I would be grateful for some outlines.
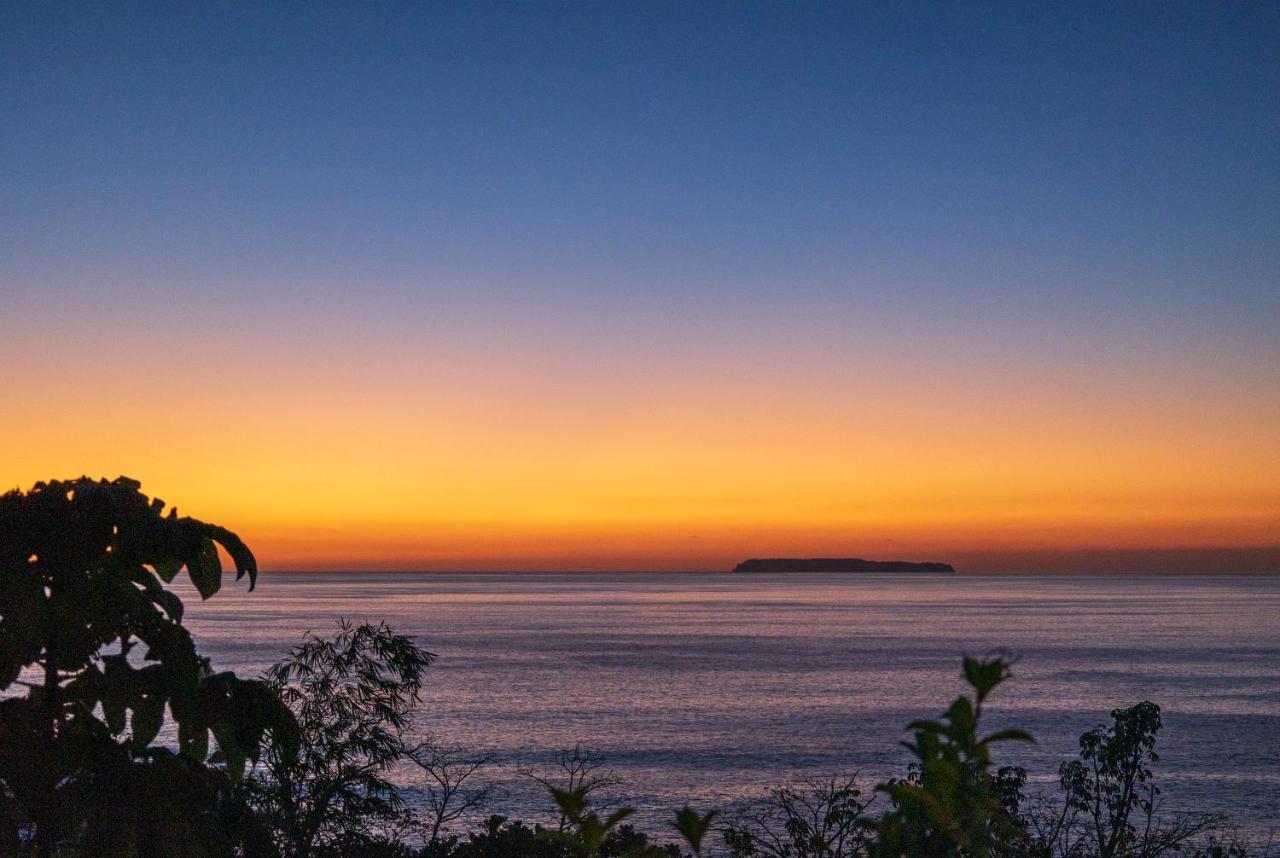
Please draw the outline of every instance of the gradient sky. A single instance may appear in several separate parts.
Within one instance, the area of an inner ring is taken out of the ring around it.
[[[139,4],[11,3],[0,6],[0,482],[18,488],[47,477],[129,474],[182,511],[238,529],[268,568],[721,568],[752,554],[833,554],[972,559],[971,568],[1040,567],[1105,549],[1255,548],[1280,544],[1280,3],[1210,4]]]

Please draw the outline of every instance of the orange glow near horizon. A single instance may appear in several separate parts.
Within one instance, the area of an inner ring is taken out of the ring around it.
[[[4,475],[12,488],[55,477],[128,475],[184,512],[240,531],[269,569],[719,569],[750,555],[833,555],[945,559],[985,552],[1272,546],[1280,539],[1280,443],[1264,428],[1280,424],[1276,408],[1243,389],[1149,392],[1140,398],[1066,377],[1032,383],[941,375],[896,386],[892,375],[871,385],[856,378],[793,378],[743,362],[734,369],[627,378],[624,366],[612,386],[544,366],[459,371],[435,383],[411,364],[362,376],[339,365],[237,367],[231,358],[220,375],[181,379],[182,366],[158,364],[144,385],[118,380],[148,373],[140,366],[112,377],[83,362],[82,377],[25,378],[22,409],[4,415]],[[78,411],[59,410],[73,393]]]

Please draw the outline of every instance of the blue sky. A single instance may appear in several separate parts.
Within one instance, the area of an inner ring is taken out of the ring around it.
[[[1115,290],[1185,302],[1186,312],[1248,316],[1211,289],[1266,308],[1274,322],[1280,203],[1280,11],[1270,4],[1055,5],[874,5],[736,4],[407,4],[8,6],[3,16],[3,82],[4,241],[19,270],[188,265],[209,275],[268,271],[311,274],[337,266],[384,272],[391,295],[421,275],[562,288],[617,298],[633,288],[732,294],[803,276],[817,290],[851,288],[850,272],[968,291],[1086,291],[1105,303]]]

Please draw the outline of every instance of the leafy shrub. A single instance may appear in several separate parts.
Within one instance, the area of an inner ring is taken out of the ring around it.
[[[1034,741],[1025,731],[1008,729],[979,738],[979,727],[984,701],[1009,675],[1009,664],[1005,659],[978,660],[966,657],[963,661],[963,676],[973,690],[973,697],[960,696],[951,704],[941,721],[925,720],[913,722],[906,727],[914,733],[912,742],[903,742],[915,758],[908,778],[890,781],[878,787],[893,804],[876,825],[871,854],[887,856],[967,856],[971,858],[1026,854],[1028,850],[1024,826],[1009,805],[1011,769],[1000,774],[991,772],[991,746],[1004,741]]]
[[[184,567],[203,599],[214,595],[221,586],[220,544],[235,562],[237,579],[248,577],[251,589],[258,573],[253,555],[233,532],[165,510],[165,502],[144,496],[136,480],[78,480],[38,483],[30,492],[9,492],[0,498],[0,689],[21,688],[25,693],[0,700],[0,816],[8,821],[0,851],[51,856],[57,853],[219,855],[256,840],[252,817],[237,806],[230,787],[270,735],[281,748],[297,748],[297,723],[267,684],[212,671],[183,625],[183,601],[166,587]],[[153,745],[165,721],[166,708],[177,725],[178,751]],[[207,766],[210,732],[217,745],[221,770]]]

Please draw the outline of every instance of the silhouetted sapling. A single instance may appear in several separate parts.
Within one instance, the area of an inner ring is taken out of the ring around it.
[[[270,747],[245,786],[249,799],[271,831],[281,853],[288,858],[308,858],[324,850],[351,850],[379,838],[383,826],[396,820],[404,804],[400,790],[387,775],[410,754],[403,735],[420,695],[423,673],[435,656],[382,624],[355,625],[344,620],[332,639],[310,634],[268,672],[270,683],[295,715],[300,728],[301,744],[289,747]]]
[[[1026,849],[1024,828],[1006,803],[1007,787],[991,769],[991,748],[1000,741],[1034,741],[1027,732],[1010,728],[980,738],[979,728],[984,702],[1009,675],[1009,663],[1001,657],[983,661],[966,657],[963,661],[963,676],[973,690],[973,697],[959,696],[939,721],[923,720],[908,724],[914,739],[903,743],[915,758],[907,778],[890,781],[876,788],[888,796],[892,806],[876,825],[872,854],[888,856],[912,855],[929,856],[963,855],[977,857],[1022,854]]]

